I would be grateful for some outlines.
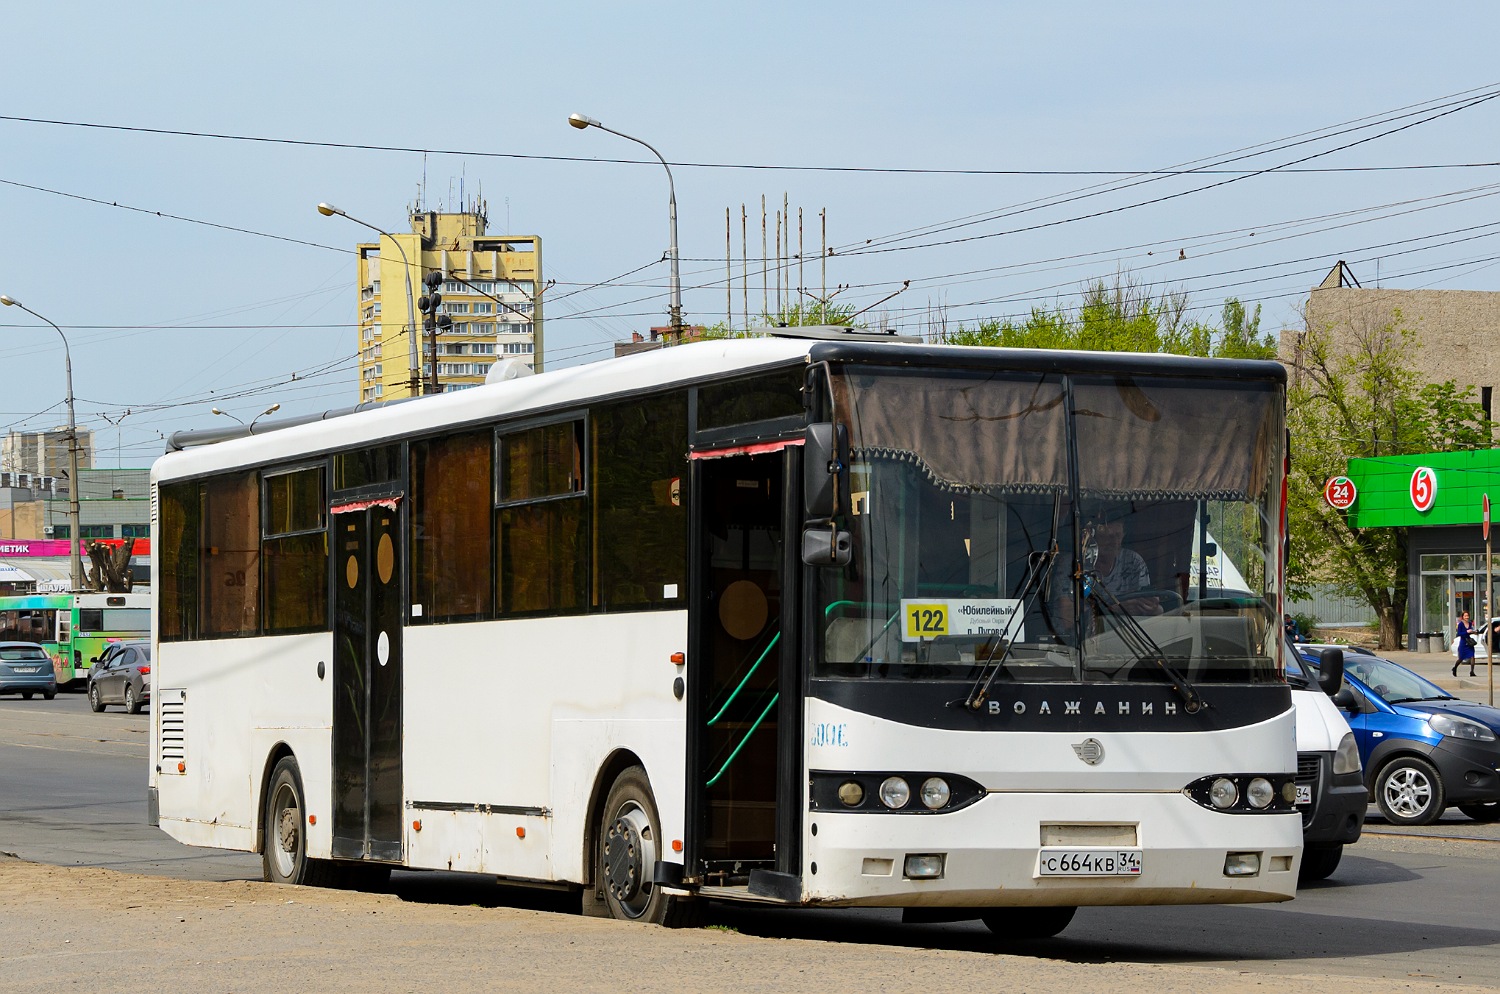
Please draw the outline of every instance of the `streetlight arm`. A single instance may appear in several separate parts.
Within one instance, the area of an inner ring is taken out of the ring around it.
[[[575,113],[568,118],[571,125],[580,129],[593,127],[636,143],[648,149],[659,161],[667,173],[669,184],[669,230],[670,242],[668,252],[670,267],[670,314],[673,331],[680,340],[683,327],[677,227],[677,215],[674,180],[668,163],[658,150],[643,140],[608,127],[594,119]]]
[[[318,205],[317,210],[325,216],[338,215],[391,239],[403,260],[403,272],[405,280],[407,309],[409,318],[408,333],[410,344],[410,355],[411,395],[417,397],[422,378],[420,374],[419,355],[416,336],[417,326],[415,319],[414,298],[410,276],[411,265],[404,249],[394,235],[370,223],[357,218],[338,208],[325,202]],[[436,365],[436,356],[434,356],[434,369]]]
[[[0,297],[0,302],[7,306],[15,306],[48,324],[55,329],[64,343],[68,417],[69,421],[69,473],[70,579],[72,589],[77,592],[83,590],[83,569],[80,550],[80,485],[78,458],[78,444],[70,350],[66,336],[57,324],[5,294]]]

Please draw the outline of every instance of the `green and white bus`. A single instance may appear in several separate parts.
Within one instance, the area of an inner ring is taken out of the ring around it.
[[[151,595],[147,593],[114,594],[98,593],[37,593],[0,597],[0,641],[22,641],[40,644],[52,659],[59,689],[75,681],[86,681],[91,664],[111,641],[149,637]]]

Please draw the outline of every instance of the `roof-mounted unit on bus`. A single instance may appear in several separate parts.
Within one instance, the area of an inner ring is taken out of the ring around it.
[[[750,334],[761,334],[774,337],[824,340],[829,341],[894,342],[919,343],[923,339],[919,336],[902,335],[890,330],[870,331],[839,325],[804,325],[800,326],[776,326],[750,329]]]

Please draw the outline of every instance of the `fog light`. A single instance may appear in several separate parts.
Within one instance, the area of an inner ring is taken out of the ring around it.
[[[1261,857],[1260,853],[1231,853],[1226,856],[1224,871],[1224,876],[1257,876],[1260,871]]]
[[[1282,790],[1282,795],[1285,802],[1291,804],[1295,804],[1297,787],[1294,781],[1288,781],[1284,786]]]
[[[923,804],[928,808],[934,810],[944,807],[950,800],[951,792],[948,784],[942,778],[932,777],[923,782],[920,789],[920,797]]]
[[[1253,808],[1264,809],[1271,803],[1274,797],[1274,789],[1270,782],[1264,778],[1256,777],[1251,780],[1246,789],[1246,799]]]
[[[944,868],[944,854],[907,854],[905,858],[904,873],[905,877],[912,879],[933,879],[942,877]]]
[[[862,785],[855,781],[847,781],[839,786],[837,793],[838,798],[844,805],[852,807],[857,806],[863,801],[864,791]]]
[[[902,777],[889,777],[882,782],[879,789],[879,795],[882,802],[888,807],[894,809],[903,808],[908,802],[910,798],[910,789],[908,784]]]
[[[1210,798],[1214,806],[1221,809],[1226,809],[1232,807],[1238,799],[1238,788],[1232,780],[1225,778],[1219,778],[1214,781],[1210,789]]]

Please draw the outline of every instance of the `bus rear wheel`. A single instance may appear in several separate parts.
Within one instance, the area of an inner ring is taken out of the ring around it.
[[[619,773],[607,796],[598,830],[594,861],[594,888],[603,894],[603,907],[612,918],[649,922],[670,927],[688,927],[695,923],[700,913],[700,903],[665,894],[652,880],[655,864],[663,852],[659,816],[645,771],[640,766],[632,766]]]
[[[298,764],[292,756],[285,756],[277,762],[272,771],[266,796],[262,833],[263,880],[270,883],[328,886],[336,882],[336,875],[331,862],[309,859],[306,850],[306,805]]]
[[[1020,907],[989,909],[980,917],[988,929],[999,939],[1037,939],[1054,937],[1066,928],[1075,915],[1077,908],[1072,906],[1056,907]]]

